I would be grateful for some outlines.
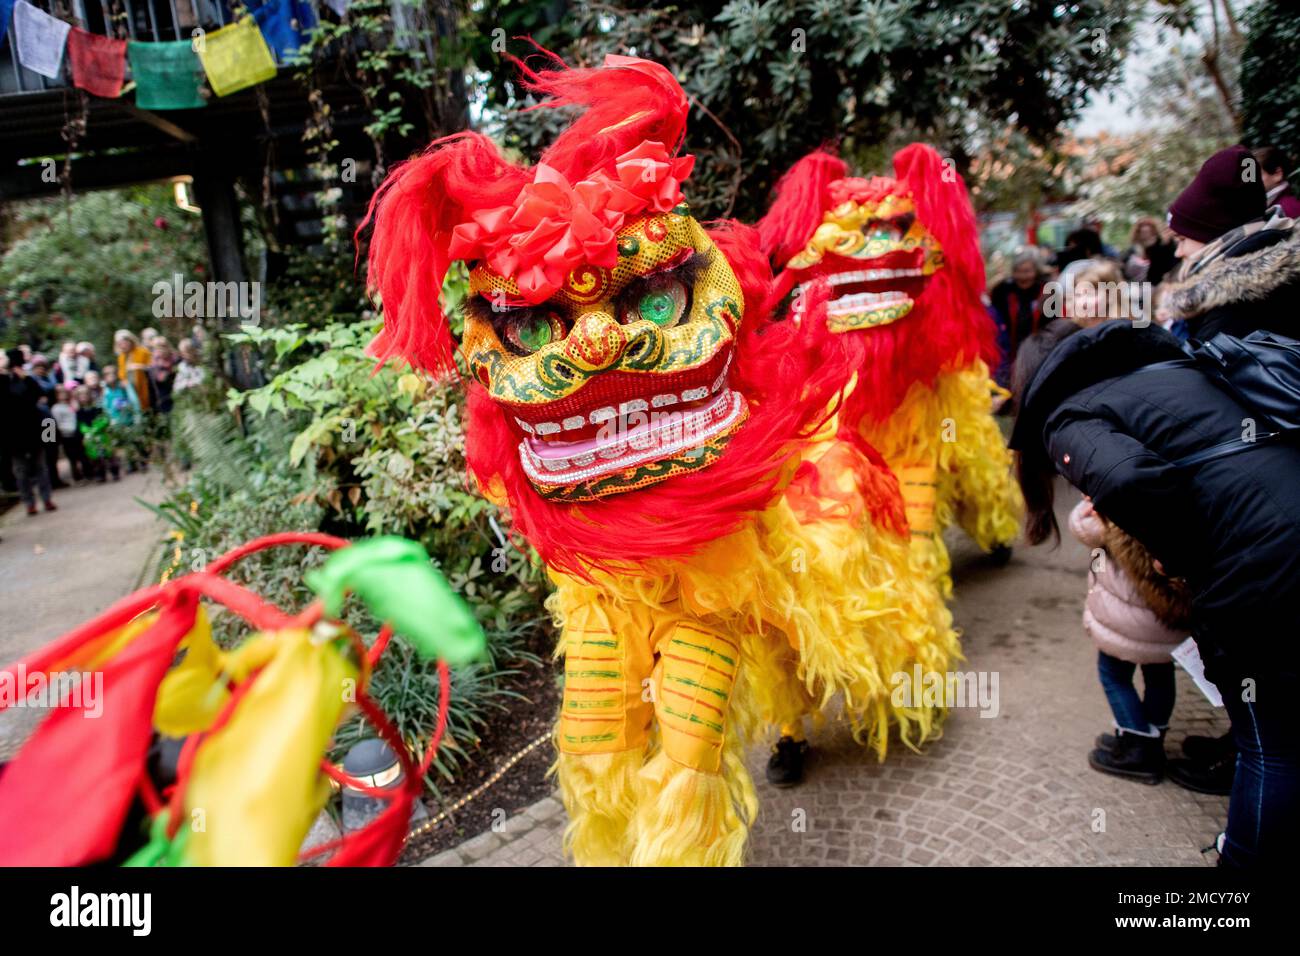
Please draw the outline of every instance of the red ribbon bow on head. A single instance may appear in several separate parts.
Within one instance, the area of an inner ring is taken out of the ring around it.
[[[693,167],[694,157],[672,158],[662,143],[647,141],[615,159],[614,176],[602,171],[574,185],[549,165],[539,164],[533,182],[522,188],[515,204],[482,211],[454,229],[449,254],[454,260],[484,259],[496,273],[514,278],[522,298],[534,304],[544,301],[559,289],[572,269],[585,263],[610,268],[618,262],[616,234],[630,216],[646,212],[668,212],[682,201],[681,186]]]

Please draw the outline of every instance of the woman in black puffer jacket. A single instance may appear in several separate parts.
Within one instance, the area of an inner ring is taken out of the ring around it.
[[[1233,865],[1294,860],[1300,849],[1300,676],[1295,638],[1300,637],[1300,446],[1266,443],[1186,469],[1170,463],[1228,440],[1252,440],[1252,412],[1192,365],[1144,370],[1149,365],[1184,357],[1176,338],[1156,327],[1140,328],[1116,320],[1085,331],[1059,320],[1024,344],[1016,366],[1017,419],[1012,439],[1028,510],[1027,537],[1034,544],[1058,533],[1053,510],[1053,480],[1057,472],[1092,499],[1095,510],[1144,545],[1168,576],[1184,578],[1192,594],[1192,630],[1210,678],[1222,693],[1240,755],[1230,805],[1222,862]]]

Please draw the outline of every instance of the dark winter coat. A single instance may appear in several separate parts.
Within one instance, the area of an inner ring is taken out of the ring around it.
[[[44,393],[39,385],[30,377],[11,372],[7,373],[0,372],[0,450],[10,454],[24,454],[42,447],[41,439],[44,420],[47,416],[40,406]]]
[[[1242,337],[1258,329],[1266,329],[1294,338],[1300,338],[1300,230],[1293,227],[1291,219],[1281,219],[1234,242],[1230,239],[1222,253],[1185,276],[1172,275],[1164,282],[1160,308],[1173,318],[1186,320],[1192,338],[1205,341],[1220,331]]]
[[[1208,649],[1231,654],[1239,663],[1293,655],[1300,618],[1300,448],[1292,444],[1265,445],[1189,468],[1174,468],[1170,462],[1219,443],[1240,438],[1251,412],[1196,368],[1186,366],[1137,371],[1148,365],[1183,356],[1176,339],[1158,327],[1139,328],[1114,320],[1070,336],[1055,347],[1025,390],[1011,442],[1031,468],[1047,457],[1059,474],[1092,498],[1097,511],[1143,544],[1171,576],[1185,578],[1192,595],[1192,629],[1210,668]]]

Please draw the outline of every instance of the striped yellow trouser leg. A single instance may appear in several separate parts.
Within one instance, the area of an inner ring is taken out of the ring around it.
[[[945,598],[951,598],[950,561],[939,516],[939,476],[935,460],[931,457],[924,461],[899,464],[891,464],[898,477],[911,537],[913,558],[916,569],[934,581]]]
[[[685,617],[656,627],[658,659],[654,669],[654,704],[662,747],[641,773],[642,794],[632,826],[635,843],[631,858],[634,865],[741,865],[749,824],[757,810],[757,799],[742,758],[741,734],[731,719],[730,703],[740,665],[739,643],[700,621]]]
[[[642,767],[653,714],[652,694],[647,689],[654,666],[648,624],[591,601],[573,608],[564,625],[562,639],[565,668],[565,685],[557,731],[557,772],[562,798],[570,820],[565,833],[565,848],[579,865],[625,865],[630,848],[629,825],[635,809],[638,790],[637,776]]]

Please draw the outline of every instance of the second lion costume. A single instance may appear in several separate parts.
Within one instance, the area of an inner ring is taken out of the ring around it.
[[[842,418],[885,456],[901,483],[917,554],[950,595],[949,562],[941,531],[956,521],[987,551],[1004,548],[1018,536],[1023,503],[1011,472],[1011,457],[991,412],[997,388],[988,372],[997,362],[994,328],[980,300],[985,280],[973,210],[961,177],[932,147],[914,143],[894,155],[894,177],[849,177],[843,159],[820,150],[797,162],[779,183],[773,205],[758,226],[765,250],[782,270],[777,293],[794,293],[793,308],[798,313],[816,285],[824,290],[819,308],[833,331],[862,336],[867,351],[856,385],[846,400]]]

